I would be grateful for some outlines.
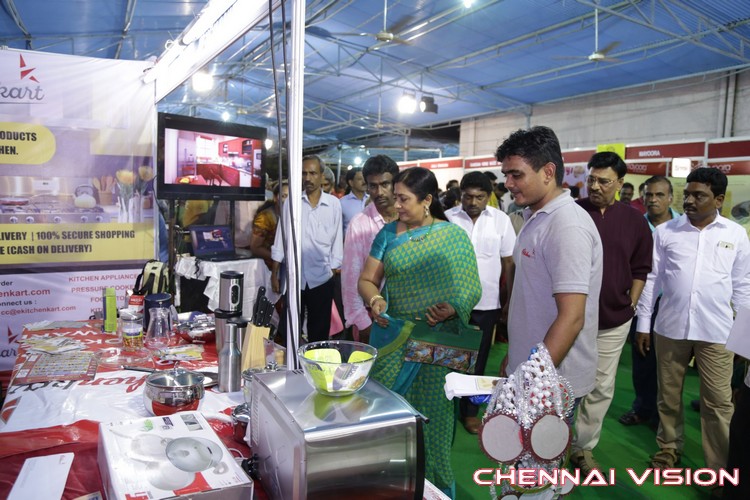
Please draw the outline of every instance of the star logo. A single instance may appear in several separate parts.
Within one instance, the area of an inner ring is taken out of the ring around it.
[[[19,54],[20,60],[20,76],[21,80],[28,78],[28,79],[37,83],[40,83],[32,73],[35,71],[35,68],[26,69],[27,65],[22,55]]]

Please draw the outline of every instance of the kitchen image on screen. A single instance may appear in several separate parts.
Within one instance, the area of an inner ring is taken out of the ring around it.
[[[261,187],[261,172],[262,142],[258,139],[236,137],[184,130],[166,128],[164,136],[164,184],[182,184],[198,186]]]

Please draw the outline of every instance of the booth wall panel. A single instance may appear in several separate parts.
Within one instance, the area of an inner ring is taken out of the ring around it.
[[[530,119],[530,125],[546,125],[554,129],[560,139],[562,148],[589,147],[593,144],[612,143],[654,143],[698,139],[709,139],[717,137],[717,124],[726,111],[727,101],[726,96],[727,80],[725,75],[711,75],[704,77],[667,82],[654,86],[641,87],[603,93],[549,104],[534,106]],[[492,154],[500,143],[513,131],[529,126],[526,116],[519,112],[500,114],[463,122],[461,129],[460,155],[466,156]],[[750,136],[750,74],[744,73],[737,76],[734,103],[733,136]]]

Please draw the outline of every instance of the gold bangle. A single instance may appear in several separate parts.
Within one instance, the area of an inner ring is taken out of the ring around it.
[[[369,300],[369,304],[370,308],[372,308],[375,301],[379,299],[385,301],[384,297],[381,295],[375,295]]]

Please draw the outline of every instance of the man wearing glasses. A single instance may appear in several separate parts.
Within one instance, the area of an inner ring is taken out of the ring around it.
[[[604,418],[609,408],[614,394],[616,373],[621,352],[629,331],[635,308],[651,268],[652,250],[652,235],[646,220],[639,212],[628,205],[615,200],[615,195],[622,187],[627,168],[622,159],[614,152],[601,152],[593,155],[588,163],[589,174],[586,180],[589,197],[576,202],[592,217],[601,238],[603,247],[603,270],[601,291],[599,297],[599,320],[597,338],[598,357],[596,383],[593,391],[586,395],[581,402],[575,424],[576,433],[572,446],[571,462],[573,466],[581,469],[582,474],[588,474],[592,468],[600,468],[593,456],[593,450],[598,443]]]

